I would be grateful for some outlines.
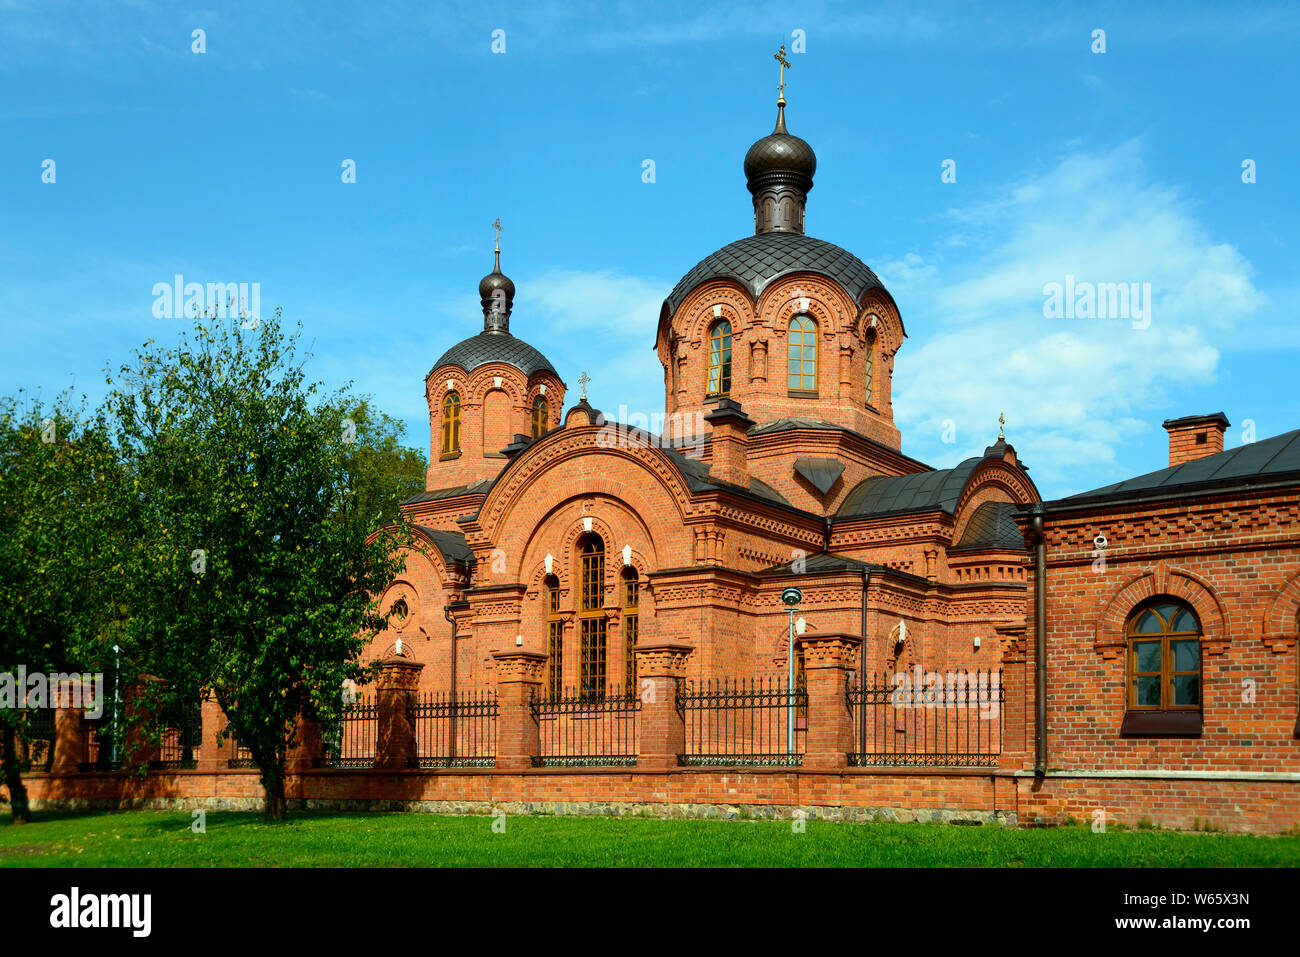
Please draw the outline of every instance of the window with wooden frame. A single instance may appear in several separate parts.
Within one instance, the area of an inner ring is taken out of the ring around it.
[[[1202,701],[1201,648],[1201,627],[1194,610],[1186,602],[1161,596],[1137,607],[1126,624],[1126,718],[1121,733],[1142,736],[1200,734]]]
[[[817,327],[811,317],[801,315],[791,319],[788,329],[788,391],[793,392],[815,393],[817,389]]]
[[[639,637],[639,580],[635,568],[627,568],[623,574],[623,620],[625,659],[625,693],[630,695],[636,692],[636,672],[634,648]]]
[[[547,404],[544,396],[539,395],[533,401],[531,417],[532,438],[537,439],[546,433],[548,424],[548,415]]]
[[[581,697],[586,700],[599,700],[605,695],[607,623],[603,606],[605,562],[604,544],[598,535],[588,535],[579,545],[580,575],[580,596],[578,613],[580,637],[580,663],[579,688]]]
[[[451,455],[461,452],[460,426],[461,422],[461,401],[457,392],[449,391],[444,398],[442,405],[442,446],[441,450],[443,455]]]
[[[874,356],[876,341],[876,334],[874,328],[867,328],[864,340],[864,385],[865,405],[875,407],[874,384]]]
[[[722,320],[712,326],[709,336],[709,357],[707,395],[711,397],[728,395],[731,383],[732,355],[732,327],[728,321]]]
[[[548,656],[545,684],[547,699],[556,700],[562,697],[563,679],[563,621],[560,609],[560,592],[558,579],[553,576],[549,576],[544,580],[545,592],[547,652]]]

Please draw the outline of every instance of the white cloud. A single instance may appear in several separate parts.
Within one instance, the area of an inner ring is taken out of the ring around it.
[[[949,213],[956,230],[969,238],[960,264],[939,264],[928,287],[908,296],[903,308],[911,337],[899,355],[894,397],[897,420],[911,453],[952,464],[956,450],[939,442],[945,418],[958,422],[959,446],[973,452],[995,436],[999,411],[1007,412],[1009,439],[1027,454],[1044,494],[1064,494],[1124,476],[1115,459],[1125,440],[1159,427],[1157,416],[1143,414],[1176,396],[1180,389],[1215,382],[1221,345],[1268,302],[1252,283],[1252,266],[1234,246],[1214,240],[1180,191],[1152,181],[1143,167],[1139,143],[1130,142],[1110,151],[1077,154],[979,204]],[[1068,274],[1078,281],[1150,283],[1153,303],[1149,328],[1138,329],[1128,320],[1048,319],[1043,316],[1044,284],[1064,281]],[[972,256],[971,230],[981,234],[986,252]],[[936,236],[935,249],[951,257],[953,243]],[[916,273],[920,256],[906,268]]]

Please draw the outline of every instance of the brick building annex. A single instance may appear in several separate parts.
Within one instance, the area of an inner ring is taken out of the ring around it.
[[[774,131],[753,144],[743,160],[755,232],[703,257],[666,297],[653,336],[664,379],[663,427],[654,433],[609,421],[582,396],[576,401],[514,314],[516,288],[497,263],[480,284],[484,331],[446,349],[424,380],[432,433],[426,490],[403,504],[420,541],[382,603],[397,612],[371,649],[385,663],[367,746],[340,762],[351,740],[305,746],[290,797],[389,807],[499,806],[779,814],[801,807],[823,816],[1062,822],[1071,819],[1276,831],[1300,826],[1300,430],[1225,451],[1223,414],[1169,420],[1169,467],[1104,488],[1044,503],[1016,449],[999,433],[979,455],[938,471],[902,453],[890,392],[907,333],[899,306],[871,269],[850,252],[805,233],[805,208],[818,162],[810,144],[786,132],[783,96]],[[209,742],[210,702],[194,767],[154,773],[143,786],[85,772],[33,776],[33,795],[236,800],[257,796],[256,776]],[[787,588],[799,589],[792,663]]]

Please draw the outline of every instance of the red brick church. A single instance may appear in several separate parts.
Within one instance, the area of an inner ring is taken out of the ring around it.
[[[798,587],[797,669],[803,681],[806,652],[836,638],[847,674],[1002,672],[1005,711],[999,763],[1032,784],[1044,816],[1080,816],[1122,793],[1182,823],[1243,814],[1259,827],[1300,824],[1297,634],[1300,605],[1300,431],[1225,450],[1223,414],[1169,420],[1169,467],[1106,488],[1043,503],[1016,449],[999,433],[981,454],[937,471],[903,453],[890,399],[896,361],[907,337],[901,309],[873,271],[851,252],[805,232],[805,212],[818,162],[811,145],[787,131],[783,95],[774,130],[753,144],[743,159],[755,230],[692,265],[664,301],[653,333],[665,393],[662,435],[608,421],[585,397],[567,401],[566,384],[543,354],[511,331],[517,289],[497,262],[480,284],[484,331],[445,350],[424,379],[432,433],[426,491],[403,503],[423,542],[383,602],[400,610],[372,650],[421,662],[420,690],[457,693],[497,688],[501,664],[532,652],[544,694],[594,696],[636,687],[638,647],[680,646],[685,679],[780,679],[790,668],[786,587]]]

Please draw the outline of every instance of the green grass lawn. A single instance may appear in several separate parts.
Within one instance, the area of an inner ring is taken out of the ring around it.
[[[925,824],[849,824],[808,821],[805,834],[792,833],[790,822],[667,820],[537,816],[505,818],[505,833],[493,833],[492,818],[410,814],[302,813],[270,826],[256,813],[208,812],[206,834],[191,833],[189,813],[143,811],[93,814],[37,814],[31,824],[15,827],[6,818],[0,825],[0,867],[67,866],[238,866],[269,867],[292,866],[374,867],[397,866],[1026,866],[1068,867],[1293,866],[1300,864],[1300,838],[1114,829],[1095,835],[1086,827],[1016,830],[993,826],[949,826]]]

